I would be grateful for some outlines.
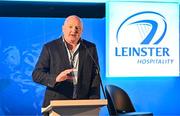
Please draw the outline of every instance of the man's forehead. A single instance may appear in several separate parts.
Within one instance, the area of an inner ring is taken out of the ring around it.
[[[82,27],[82,23],[80,22],[70,21],[66,23],[65,22],[65,26],[69,27],[70,26],[74,26],[83,28]]]
[[[77,24],[81,24],[81,22],[80,21],[75,19],[70,19],[72,20],[68,20],[64,23],[66,24],[70,24],[73,25]]]

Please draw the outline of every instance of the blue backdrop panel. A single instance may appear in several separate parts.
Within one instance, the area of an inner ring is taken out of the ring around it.
[[[61,27],[65,18],[15,18],[1,17],[0,20],[0,115],[40,115],[41,106],[44,95],[44,91],[45,87],[35,83],[32,80],[31,74],[41,50],[44,43],[53,39],[58,38],[61,33]],[[130,96],[135,107],[137,111],[149,111],[153,112],[155,116],[162,116],[166,115],[171,116],[176,116],[180,115],[180,91],[179,93],[180,85],[180,77],[158,78],[117,78],[105,78],[105,44],[106,40],[105,35],[105,19],[87,19],[83,18],[84,25],[84,29],[83,38],[96,43],[98,50],[99,59],[101,70],[101,74],[103,81],[103,85],[110,84],[114,84],[118,86],[123,88]],[[101,112],[102,116],[108,114],[106,107]]]
[[[0,63],[0,115],[38,115],[42,113],[40,113],[45,87],[35,83],[32,80],[31,74],[41,50],[43,44],[51,40],[58,38],[61,34],[61,27],[63,23],[64,19],[62,18],[13,18],[1,17],[0,20]],[[104,47],[105,43],[105,19],[83,19],[84,27],[84,32],[82,37],[97,44],[100,59],[101,67],[104,67],[104,55],[105,51]]]

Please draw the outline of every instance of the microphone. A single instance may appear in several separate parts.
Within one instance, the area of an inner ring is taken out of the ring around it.
[[[107,98],[105,92],[102,82],[100,74],[100,69],[98,64],[94,58],[93,57],[86,45],[84,44],[82,39],[81,38],[81,43],[85,48],[86,49],[88,54],[93,61],[96,67],[96,73],[100,81],[100,85],[102,89],[105,100]]]

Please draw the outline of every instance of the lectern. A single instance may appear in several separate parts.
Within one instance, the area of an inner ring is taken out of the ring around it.
[[[87,100],[53,100],[49,103],[51,104],[45,108],[42,108],[42,113],[49,113],[49,116],[66,116],[64,115],[70,116],[74,116],[72,115],[77,116],[75,115],[80,116],[86,116],[84,115],[89,116],[89,115],[93,116],[97,116],[99,115],[100,107],[108,105],[107,104],[107,100],[105,99],[89,99]]]

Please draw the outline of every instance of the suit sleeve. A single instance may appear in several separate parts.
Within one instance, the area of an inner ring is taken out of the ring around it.
[[[99,72],[100,74],[99,70],[100,72],[99,68],[98,57],[96,47],[94,47],[93,50],[93,57],[95,60],[95,61],[93,65],[93,75],[91,84],[90,93],[90,99],[99,99],[100,97],[100,77],[101,79]]]
[[[56,75],[50,74],[50,56],[49,51],[47,47],[48,46],[43,46],[43,48],[40,55],[34,70],[32,74],[33,81],[46,86],[50,87],[54,87],[56,83],[55,81],[56,77]]]

